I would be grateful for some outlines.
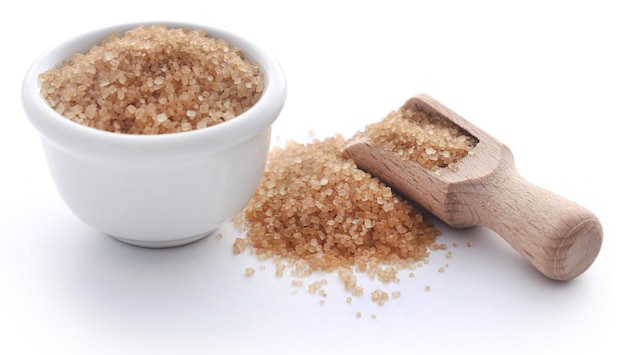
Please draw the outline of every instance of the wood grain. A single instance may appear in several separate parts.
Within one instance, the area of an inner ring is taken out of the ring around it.
[[[471,154],[458,161],[455,169],[443,168],[436,171],[424,168],[415,162],[402,160],[398,154],[384,150],[364,139],[353,141],[344,149],[343,156],[354,160],[359,167],[377,177],[451,226],[457,228],[476,226],[485,226],[496,232],[545,276],[557,280],[570,280],[580,275],[589,268],[598,254],[602,243],[602,227],[597,217],[587,209],[567,199],[533,184],[521,177],[515,167],[512,153],[507,147],[429,96],[420,93],[407,101],[404,106],[446,119],[456,124],[479,141]]]

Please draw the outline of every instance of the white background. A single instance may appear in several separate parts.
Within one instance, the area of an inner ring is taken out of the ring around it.
[[[2,52],[0,154],[2,170],[0,192],[0,354],[128,354],[355,353],[499,354],[622,353],[619,327],[624,318],[622,293],[624,264],[623,183],[624,126],[626,14],[618,1],[425,2],[421,1],[205,1],[62,1],[18,2],[1,12]],[[378,308],[366,295],[349,304],[335,274],[315,275],[293,296],[290,276],[274,278],[271,263],[264,272],[252,255],[232,256],[231,247],[236,234],[225,224],[221,241],[213,236],[186,247],[164,250],[150,250],[124,245],[91,229],[71,214],[60,199],[48,175],[37,135],[22,112],[19,94],[22,76],[38,55],[56,43],[87,30],[118,23],[144,20],[179,20],[221,26],[257,40],[278,57],[289,79],[289,98],[273,132],[282,139],[306,140],[310,129],[319,137],[353,133],[398,107],[413,94],[426,92],[512,148],[519,172],[529,180],[584,205],[599,215],[606,236],[599,258],[585,274],[569,283],[552,282],[539,274],[496,235],[483,227],[458,232],[443,228],[442,242],[459,242],[450,260],[434,252],[431,263],[395,285],[366,284],[368,292],[376,287],[403,292],[401,297]],[[326,305],[305,290],[307,284],[322,277],[328,280]],[[247,279],[242,272],[247,266],[258,268],[255,276]],[[436,270],[447,262],[449,266],[443,275]]]

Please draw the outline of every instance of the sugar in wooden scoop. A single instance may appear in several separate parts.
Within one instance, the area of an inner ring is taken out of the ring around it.
[[[461,128],[449,121],[437,115],[416,110],[410,106],[406,106],[392,112],[382,120],[367,126],[364,131],[357,133],[351,140],[366,139],[382,149],[396,153],[405,161],[413,161],[428,169],[444,168],[450,166],[454,169],[454,164],[467,155],[477,142],[475,138],[465,132]]]
[[[379,178],[413,201],[424,207],[449,225],[459,228],[482,225],[495,231],[545,276],[558,280],[569,280],[583,273],[595,260],[602,242],[602,228],[596,216],[586,209],[564,198],[528,182],[519,175],[514,166],[512,153],[507,147],[471,123],[427,95],[417,95],[406,102],[401,109],[378,123],[371,126],[351,140],[343,152],[343,157],[351,159],[362,169]]]

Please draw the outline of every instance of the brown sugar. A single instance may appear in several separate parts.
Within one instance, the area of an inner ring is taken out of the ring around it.
[[[376,303],[380,306],[384,306],[385,302],[389,300],[389,297],[388,293],[380,289],[377,289],[371,293],[371,297],[372,301]]]
[[[409,160],[417,162],[425,168],[435,169],[449,166],[453,170],[457,169],[455,163],[467,155],[477,142],[475,138],[463,132],[459,127],[445,119],[430,115],[423,112],[415,112],[405,107],[393,111],[380,121],[367,126],[364,131],[356,134],[353,139],[366,138],[375,145],[385,150],[398,153],[403,160]]]
[[[296,267],[292,274],[301,277],[310,275],[312,271],[336,271],[342,286],[354,296],[362,296],[365,291],[357,282],[357,272],[384,284],[400,282],[397,270],[415,268],[428,263],[428,251],[446,250],[446,258],[452,257],[447,245],[434,243],[439,231],[412,205],[376,178],[358,168],[352,160],[342,158],[341,153],[348,142],[341,135],[303,145],[290,140],[283,148],[277,147],[270,152],[263,178],[253,198],[234,221],[245,234],[245,238],[238,238],[232,248],[236,254],[248,248],[261,259],[288,260]],[[434,170],[445,167],[454,168],[457,161],[470,154],[477,141],[447,120],[402,108],[355,135],[352,139],[366,139],[386,150],[397,152],[403,159],[416,161],[423,166]],[[372,301],[381,306],[390,299],[389,293],[379,288],[371,293]],[[321,286],[317,281],[309,285],[309,293],[319,292]],[[400,297],[400,290],[390,293],[393,299]],[[412,271],[408,277],[416,277]],[[349,296],[345,302],[353,302]],[[430,286],[426,286],[425,291],[430,291]]]
[[[132,29],[121,36],[115,33],[83,54],[78,54],[58,67],[40,74],[41,94],[52,108],[67,118],[90,127],[112,132],[134,134],[158,134],[186,131],[208,127],[231,119],[246,111],[258,101],[264,88],[264,79],[257,66],[249,62],[238,48],[231,46],[223,40],[210,37],[204,32],[199,30],[168,28],[164,26],[143,26]]]
[[[346,142],[341,136],[305,144],[288,142],[285,148],[276,147],[271,151],[262,181],[251,201],[236,219],[236,223],[246,234],[245,240],[240,237],[235,243],[233,251],[238,254],[246,247],[264,258],[276,256],[291,260],[303,260],[310,270],[339,271],[346,288],[356,294],[364,292],[356,284],[352,269],[377,275],[382,282],[397,281],[396,270],[383,268],[382,264],[405,267],[427,256],[429,247],[439,233],[432,224],[426,221],[415,207],[398,196],[387,186],[369,174],[357,168],[353,161],[341,158],[341,152]]]

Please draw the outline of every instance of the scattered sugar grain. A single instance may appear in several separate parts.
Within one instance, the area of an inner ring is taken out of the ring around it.
[[[276,277],[281,277],[284,275],[284,271],[286,267],[286,265],[285,264],[281,262],[278,262],[274,265],[276,265],[276,269],[275,274]]]
[[[401,292],[399,291],[393,291],[391,294],[392,298],[396,299],[400,297],[401,296]]]
[[[319,291],[322,286],[322,285],[321,281],[315,281],[308,286],[308,291],[311,293],[315,293]]]
[[[255,274],[255,270],[256,269],[249,267],[245,269],[245,275],[249,277],[253,276]]]
[[[352,291],[352,295],[355,296],[360,296],[364,294],[364,288],[360,286],[358,286]]]
[[[427,285],[426,285],[424,289],[426,292],[430,292],[431,290],[431,286]]]
[[[371,297],[372,301],[378,304],[378,306],[383,306],[385,303],[389,298],[389,297],[388,293],[380,289],[377,289],[371,293]]]
[[[244,251],[247,248],[248,244],[247,240],[242,238],[236,238],[234,243],[233,244],[233,253],[237,255]]]
[[[433,243],[430,247],[430,249],[434,251],[441,250],[447,250],[448,248],[447,244],[443,243]]]
[[[301,280],[292,280],[291,283],[292,286],[297,287],[302,287],[303,285],[303,281]]]

